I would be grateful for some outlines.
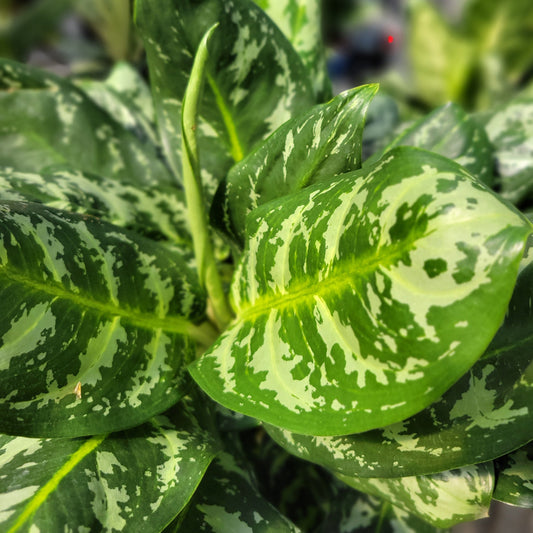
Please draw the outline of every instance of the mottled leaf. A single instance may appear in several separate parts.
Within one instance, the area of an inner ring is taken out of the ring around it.
[[[293,454],[349,476],[376,477],[408,476],[427,474],[491,460],[507,453],[528,442],[532,438],[533,416],[533,380],[531,354],[533,347],[533,265],[527,257],[521,264],[526,264],[518,278],[505,321],[482,358],[436,402],[407,420],[365,433],[335,437],[318,437],[298,435],[267,424],[266,430],[278,443]]]
[[[17,172],[10,169],[0,168],[0,194],[3,200],[16,201],[26,201],[42,203],[54,208],[90,215],[156,239],[167,239],[174,243],[191,244],[183,191],[174,186],[164,185],[148,186],[141,189],[130,184],[84,172],[66,169],[43,172],[38,174]]]
[[[429,476],[394,478],[358,478],[338,475],[339,479],[356,489],[382,498],[402,509],[419,517],[437,527],[449,527],[458,523],[487,517],[494,484],[494,471],[492,463],[481,464],[443,472]]]
[[[0,205],[0,313],[3,318],[0,324],[0,428],[3,433],[30,436],[74,436],[103,433],[134,426],[167,409],[183,395],[186,383],[185,365],[194,358],[195,344],[191,336],[209,343],[209,334],[191,321],[203,319],[204,296],[196,277],[179,252],[88,216],[71,214],[31,203],[5,202]]]
[[[230,170],[224,185],[217,194],[221,196],[220,201],[214,201],[212,217],[227,232],[243,245],[245,238],[245,222],[247,214],[258,206],[322,180],[331,181],[333,176],[361,168],[361,146],[366,111],[370,102],[378,89],[378,85],[367,85],[344,92],[326,104],[315,106],[306,113],[286,122],[253,152]],[[224,213],[216,212],[223,207]]]
[[[495,112],[490,114],[485,126],[489,139],[493,142],[496,164],[496,171],[500,178],[501,192],[503,197],[514,203],[519,203],[532,196],[533,190],[533,97],[517,97]]]
[[[457,164],[438,155],[411,148],[396,148],[375,166],[338,177],[333,183],[323,182],[258,208],[248,218],[249,241],[235,274],[232,290],[236,319],[204,356],[190,367],[194,379],[215,400],[229,408],[295,432],[316,435],[339,435],[365,431],[405,419],[432,403],[477,361],[501,323],[514,285],[519,262],[530,227],[527,221],[509,208]]]
[[[137,532],[141,529],[145,531],[161,531],[184,507],[194,492],[207,467],[218,450],[218,445],[211,434],[200,427],[188,408],[182,404],[163,416],[156,417],[139,427],[124,432],[81,439],[34,439],[19,437],[0,436],[0,526],[5,532],[110,531]]]
[[[492,149],[486,132],[457,105],[453,103],[448,103],[418,120],[394,139],[388,146],[385,151],[397,146],[412,146],[429,150],[454,160],[461,165],[474,176],[486,184],[491,185],[493,180],[492,169]]]
[[[273,532],[280,533],[301,532],[298,528],[287,519],[260,494],[256,487],[256,483],[251,473],[236,462],[235,458],[228,453],[223,453],[216,458],[209,468],[202,482],[192,498],[188,507],[178,519],[174,527],[169,528],[167,532],[194,533],[231,533],[238,532],[269,533]]]
[[[11,166],[20,172],[38,172],[50,165],[65,164],[81,170],[142,185],[158,183],[172,183],[173,179],[165,165],[158,159],[155,148],[151,142],[142,143],[135,135],[128,131],[68,80],[3,59],[0,64],[0,166]]]
[[[269,16],[282,31],[300,55],[304,64],[308,69],[317,101],[322,102],[329,100],[332,94],[331,83],[327,71],[325,47],[322,38],[322,27],[321,12],[322,2],[318,0],[254,0]]]
[[[495,465],[497,476],[497,480],[493,496],[494,499],[516,506],[528,508],[533,508],[533,441],[512,453],[501,458],[495,461]]]
[[[190,0],[136,0],[136,21],[146,48],[158,121],[164,148],[176,174],[180,175],[181,161],[181,143],[180,120],[182,100],[199,43],[208,29],[218,22],[219,26],[210,40],[206,87],[199,113],[197,133],[202,171],[202,179],[210,196],[232,165],[241,159],[286,120],[305,110],[314,103],[314,98],[304,65],[297,53],[281,32],[260,8],[246,0],[204,0],[199,2]]]

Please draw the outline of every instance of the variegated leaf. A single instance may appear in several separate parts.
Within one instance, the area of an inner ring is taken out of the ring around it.
[[[254,0],[269,16],[282,31],[300,55],[304,64],[309,71],[317,101],[322,102],[329,100],[332,94],[331,83],[327,71],[325,48],[322,38],[322,25],[321,12],[322,2],[318,0]]]
[[[383,498],[401,509],[417,516],[437,527],[449,527],[459,523],[487,517],[494,484],[494,471],[492,463],[485,463],[439,473],[429,476],[394,478],[358,478],[338,475],[339,479],[356,489]]]
[[[202,170],[202,179],[210,196],[232,165],[243,158],[262,140],[288,119],[305,110],[315,101],[306,70],[299,56],[281,32],[259,7],[246,0],[137,0],[135,13],[137,25],[145,42],[157,116],[164,148],[176,174],[180,174],[181,162],[181,141],[180,120],[182,100],[199,43],[208,29],[218,22],[219,26],[211,38],[209,47],[210,57],[207,69],[207,82],[199,112],[197,134]]]
[[[209,343],[210,333],[192,323],[202,319],[205,302],[195,274],[186,264],[180,253],[92,217],[71,214],[31,203],[5,202],[0,205],[0,315],[0,429],[3,433],[30,436],[74,436],[103,433],[134,426],[165,410],[183,396],[186,381],[185,366],[194,358],[195,344],[191,336]]]
[[[245,238],[245,222],[247,214],[258,206],[322,180],[330,181],[334,176],[361,168],[361,147],[366,110],[378,89],[378,85],[367,85],[344,92],[326,104],[315,106],[307,112],[285,123],[252,153],[232,168],[218,195],[224,197],[213,203],[212,218],[230,235],[243,245]],[[216,212],[223,207],[224,213]]]
[[[388,146],[385,151],[397,146],[412,146],[429,150],[454,160],[463,166],[466,170],[486,184],[491,186],[493,179],[493,173],[492,147],[484,129],[471,118],[456,104],[450,102],[433,111],[428,115],[418,120],[394,139]]]
[[[533,97],[516,97],[494,113],[490,114],[485,126],[488,135],[494,147],[496,163],[496,171],[500,177],[501,193],[503,197],[515,203],[520,203],[533,196]]]
[[[221,454],[213,461],[199,487],[186,510],[177,518],[176,523],[168,528],[164,533],[231,533],[235,532],[266,533],[298,533],[302,531],[285,517],[262,496],[257,489],[253,474],[236,461],[234,457],[227,452]]]
[[[191,240],[183,191],[175,186],[166,185],[148,186],[141,188],[113,179],[106,178],[90,173],[67,169],[59,169],[37,174],[17,172],[9,168],[0,168],[0,195],[3,200],[16,201],[26,201],[42,203],[54,208],[91,215],[116,225],[130,229],[155,239],[167,239],[173,243],[190,245]]]
[[[81,439],[40,439],[0,436],[0,526],[4,532],[49,533],[59,531],[120,531],[124,532],[161,531],[180,511],[190,499],[219,446],[211,434],[199,426],[188,406],[182,404],[163,416],[156,417],[139,427],[124,432]]]
[[[409,148],[395,148],[376,166],[337,177],[333,183],[323,182],[258,208],[248,218],[249,241],[235,274],[232,290],[236,319],[211,348],[189,368],[195,380],[215,400],[229,408],[295,432],[314,435],[339,435],[365,431],[405,419],[431,404],[476,362],[503,320],[530,225],[455,163],[431,152]]]
[[[497,478],[496,486],[494,491],[493,498],[502,502],[520,507],[533,508],[533,441],[529,444],[504,457],[498,459],[495,463]]]
[[[159,160],[155,148],[151,142],[143,142],[117,122],[78,88],[65,79],[7,60],[1,60],[0,68],[0,165],[6,167],[10,166],[21,172],[39,172],[46,166],[64,164],[85,171],[143,186],[158,183],[173,183],[173,179],[163,162]]]
[[[265,427],[275,441],[293,454],[348,476],[377,477],[409,476],[427,474],[491,460],[511,451],[532,439],[533,415],[533,380],[531,354],[533,348],[531,334],[533,327],[533,266],[529,258],[521,263],[526,265],[519,275],[505,321],[482,358],[436,402],[409,419],[365,433],[335,437],[319,437],[300,435],[272,426]]]

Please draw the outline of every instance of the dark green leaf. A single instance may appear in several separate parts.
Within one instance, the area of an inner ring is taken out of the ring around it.
[[[232,290],[236,319],[204,356],[190,366],[194,379],[215,400],[229,408],[291,431],[315,435],[340,435],[368,430],[405,419],[432,403],[475,363],[487,346],[505,316],[530,224],[455,163],[436,154],[411,148],[396,148],[375,166],[337,177],[333,183],[323,182],[258,208],[248,218],[249,241],[235,274]]]
[[[185,365],[194,358],[195,344],[190,335],[201,341],[210,335],[192,322],[202,320],[205,302],[196,277],[179,252],[88,216],[75,215],[30,203],[4,202],[0,207],[0,316],[0,428],[3,433],[31,436],[74,436],[103,433],[133,426],[170,407],[184,394],[186,382]]]
[[[81,439],[34,439],[19,437],[0,436],[0,482],[2,489],[0,500],[0,527],[7,532],[110,531],[136,532],[141,531],[159,531],[175,517],[190,499],[219,446],[210,433],[201,428],[195,418],[195,413],[188,400],[164,416],[158,416],[141,426],[124,432]]]

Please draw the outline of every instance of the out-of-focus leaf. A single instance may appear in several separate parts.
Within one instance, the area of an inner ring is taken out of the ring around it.
[[[248,214],[258,206],[296,191],[320,181],[331,181],[336,175],[361,168],[361,146],[366,110],[378,88],[376,84],[356,88],[339,95],[326,104],[316,106],[306,113],[285,123],[252,153],[231,169],[225,182],[213,204],[212,218],[230,235],[243,245],[245,240],[245,221]],[[223,214],[218,212],[221,208],[225,209]]]
[[[420,119],[400,134],[386,147],[385,152],[397,146],[412,146],[429,150],[442,155],[459,163],[474,176],[486,184],[491,185],[493,180],[492,169],[492,147],[484,129],[472,119],[457,105],[453,103],[448,103]]]
[[[0,167],[0,195],[3,200],[37,202],[58,209],[90,215],[156,239],[164,238],[174,243],[190,245],[191,240],[187,218],[183,191],[174,186],[165,185],[149,186],[142,189],[120,181],[101,177],[94,174],[65,169],[39,173],[23,173]]]
[[[329,100],[332,95],[331,82],[327,72],[325,48],[322,38],[322,23],[321,10],[322,4],[321,0],[254,0],[269,16],[277,25],[289,40],[300,55],[304,64],[307,68],[312,82],[317,101],[322,102]]]
[[[143,186],[158,183],[173,183],[173,179],[165,165],[157,157],[156,150],[151,142],[142,143],[137,137],[127,130],[68,80],[3,59],[0,64],[0,166],[10,166],[21,172],[38,172],[50,165],[64,164],[85,171]]]
[[[141,528],[147,531],[161,531],[186,505],[219,447],[212,434],[201,427],[195,417],[195,410],[187,399],[170,412],[152,419],[141,426],[124,432],[79,439],[34,439],[19,437],[0,436],[0,483],[2,487],[0,502],[0,523],[3,531],[13,533],[19,531],[113,531],[136,532]]]
[[[402,147],[392,150],[377,165],[337,177],[333,183],[323,182],[255,209],[247,218],[249,239],[231,288],[237,318],[205,354],[190,367],[193,377],[206,392],[224,406],[288,430],[310,435],[341,435],[369,430],[405,419],[437,400],[483,353],[503,319],[512,292],[530,224],[455,163],[434,153]]]
[[[242,158],[285,121],[304,111],[314,103],[314,96],[306,69],[297,53],[281,32],[263,11],[251,2],[243,0],[136,0],[136,22],[145,43],[157,116],[164,148],[176,174],[181,175],[181,110],[182,100],[199,43],[208,29],[218,22],[219,26],[211,38],[209,46],[210,57],[207,67],[207,81],[198,119],[197,134],[202,170],[202,180],[210,197],[231,166]]]
[[[365,433],[336,437],[318,437],[298,435],[272,426],[265,426],[268,433],[282,446],[299,457],[319,464],[346,475],[369,477],[409,476],[433,473],[491,460],[513,450],[529,441],[533,424],[533,377],[531,360],[533,323],[533,266],[530,259],[519,275],[505,321],[481,360],[436,402],[407,420]]]
[[[474,520],[487,517],[494,484],[494,471],[492,462],[439,473],[429,476],[394,478],[357,478],[339,475],[339,479],[356,489],[382,498],[402,509],[419,517],[437,527],[450,527],[458,523]]]
[[[495,465],[497,476],[497,480],[493,498],[508,504],[528,508],[533,508],[533,442],[532,442],[518,450],[495,461]]]
[[[485,125],[488,136],[493,145],[496,162],[496,171],[500,178],[501,192],[502,196],[513,203],[518,204],[531,197],[533,192],[533,97],[521,96],[515,98],[495,112],[490,114]]]
[[[205,297],[195,274],[179,252],[92,217],[71,214],[31,203],[5,202],[0,205],[0,394],[0,429],[3,433],[42,437],[98,434],[134,426],[167,409],[182,397],[188,383],[185,367],[194,357],[196,347],[191,335],[200,341],[206,336],[201,326],[194,325],[204,317]]]
[[[252,473],[239,464],[232,455],[226,452],[221,454],[213,461],[199,487],[192,498],[189,505],[173,526],[167,529],[165,533],[177,532],[182,533],[233,533],[237,532],[270,533],[297,533],[301,531],[267,501],[258,491]]]

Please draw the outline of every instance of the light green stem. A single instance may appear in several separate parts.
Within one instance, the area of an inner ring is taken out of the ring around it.
[[[203,196],[203,189],[201,181],[196,132],[196,120],[208,55],[207,44],[217,25],[216,23],[205,34],[199,46],[194,61],[189,82],[183,98],[182,113],[182,158],[183,180],[190,221],[194,250],[197,262],[200,282],[206,289],[213,309],[217,326],[223,331],[233,316],[223,289],[222,284],[214,257]]]

